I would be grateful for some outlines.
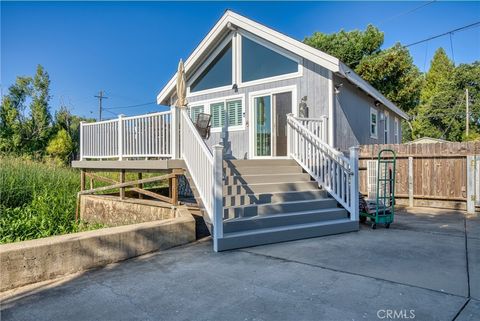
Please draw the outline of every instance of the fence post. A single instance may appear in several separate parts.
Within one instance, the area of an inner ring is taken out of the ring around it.
[[[414,207],[414,194],[413,175],[413,158],[414,157],[410,156],[408,158],[408,191],[409,203],[409,207]]]
[[[121,113],[118,117],[118,159],[121,160],[123,159],[123,116]]]
[[[223,146],[219,144],[212,146],[213,152],[213,202],[212,207],[213,217],[214,251],[217,252],[218,250],[218,240],[223,237]]]
[[[475,211],[475,204],[476,200],[475,189],[475,157],[471,155],[467,155],[466,157],[467,167],[466,165],[467,187],[467,213],[471,214],[476,212]]]
[[[359,146],[354,146],[350,148],[350,168],[352,172],[351,183],[350,187],[351,205],[350,203],[351,209],[351,215],[350,220],[359,222],[359,176],[358,178],[359,172],[358,158],[359,154]]]
[[[80,124],[80,133],[79,131],[80,139],[80,151],[79,160],[82,161],[83,159],[83,128],[85,121],[81,121]]]

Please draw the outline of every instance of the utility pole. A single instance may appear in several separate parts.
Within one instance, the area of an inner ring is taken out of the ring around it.
[[[104,96],[104,92],[102,90],[98,92],[100,94],[93,96],[99,99],[99,121],[103,120],[102,119],[102,101],[103,99],[107,99],[109,97]]]
[[[468,88],[465,89],[466,95],[466,135],[468,138],[469,132],[469,97]]]

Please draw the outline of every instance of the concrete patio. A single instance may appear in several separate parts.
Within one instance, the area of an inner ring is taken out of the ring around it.
[[[2,294],[1,320],[8,320],[365,320],[400,319],[431,320],[480,320],[480,220],[477,216],[465,219],[463,213],[426,209],[416,209],[398,215],[395,222],[389,230],[380,227],[375,231],[364,225],[359,232],[271,245],[219,253],[213,253],[210,238],[161,253],[155,253],[96,270],[26,287]]]

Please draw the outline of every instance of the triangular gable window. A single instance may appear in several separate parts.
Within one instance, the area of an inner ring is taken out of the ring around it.
[[[230,85],[232,84],[232,45],[230,41],[224,49],[223,48],[217,56],[193,82],[190,87],[190,92],[196,92],[219,87]]]
[[[266,78],[298,72],[298,62],[291,59],[254,41],[244,36],[242,38],[242,82],[246,82]]]

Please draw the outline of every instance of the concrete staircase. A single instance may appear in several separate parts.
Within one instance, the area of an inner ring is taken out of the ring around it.
[[[337,202],[333,199],[328,197],[328,193],[320,188],[316,182],[311,180],[310,175],[305,173],[295,160],[284,159],[274,160],[233,160],[225,161],[224,212],[224,237],[219,240],[219,250],[225,250],[333,234],[358,230],[358,222],[350,222],[348,212],[342,208],[337,207]]]

